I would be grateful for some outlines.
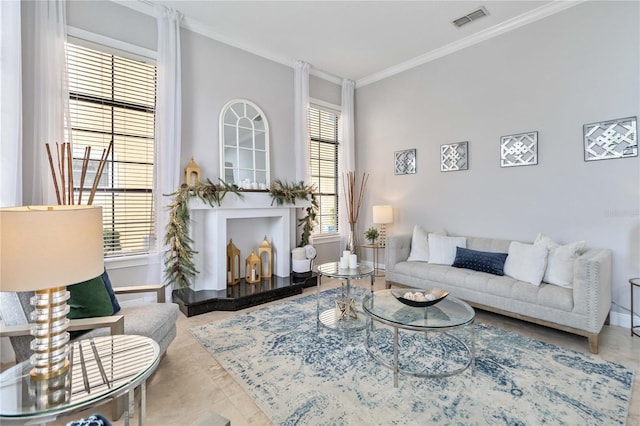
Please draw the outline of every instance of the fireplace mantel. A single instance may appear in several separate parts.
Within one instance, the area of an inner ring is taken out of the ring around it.
[[[190,236],[194,242],[193,247],[198,253],[194,255],[194,265],[199,272],[194,281],[193,290],[221,290],[226,288],[227,275],[226,254],[226,246],[231,238],[241,251],[241,273],[244,274],[244,263],[252,248],[256,248],[266,235],[273,248],[274,275],[287,278],[290,274],[290,254],[296,240],[296,209],[310,207],[311,201],[298,201],[294,204],[276,205],[268,192],[243,192],[241,197],[229,192],[222,201],[221,205],[212,207],[198,199],[190,200],[189,205],[191,216]]]

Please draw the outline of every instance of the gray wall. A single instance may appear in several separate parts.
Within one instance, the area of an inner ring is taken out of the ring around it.
[[[389,229],[390,234],[410,233],[416,223],[432,231],[445,229],[454,234],[532,241],[540,231],[563,243],[584,239],[590,247],[607,247],[613,249],[613,299],[616,304],[629,308],[629,278],[640,275],[639,257],[640,225],[640,158],[633,158],[587,162],[583,160],[582,125],[587,123],[639,115],[639,101],[639,2],[587,2],[555,15],[392,77],[356,90],[356,149],[357,169],[371,173],[367,205],[391,203],[395,209],[395,222]],[[499,137],[527,131],[539,131],[539,164],[535,166],[500,168]],[[469,141],[470,164],[468,171],[440,172],[439,145]],[[398,176],[393,174],[393,151],[417,148],[417,174]],[[360,224],[361,232],[371,224],[371,209],[366,208]]]

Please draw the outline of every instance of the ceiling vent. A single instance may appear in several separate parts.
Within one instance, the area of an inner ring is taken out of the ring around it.
[[[459,28],[464,25],[488,15],[488,11],[483,6],[475,10],[466,15],[452,21],[455,26]]]

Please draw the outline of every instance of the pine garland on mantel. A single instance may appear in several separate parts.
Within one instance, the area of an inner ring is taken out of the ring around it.
[[[192,185],[183,184],[176,192],[168,195],[173,197],[173,201],[169,206],[169,220],[164,241],[165,245],[169,247],[165,254],[165,271],[166,281],[170,284],[175,284],[180,289],[185,289],[189,287],[192,279],[199,273],[193,262],[193,255],[197,253],[192,247],[193,241],[189,236],[189,227],[190,215],[188,203],[191,198],[196,197],[214,208],[214,203],[220,206],[225,195],[231,192],[243,198],[242,189],[235,185],[220,180],[220,184],[214,184],[208,179]],[[307,200],[310,195],[312,205],[306,209],[306,217],[299,219],[298,224],[303,226],[302,239],[302,245],[308,244],[316,215],[317,207],[313,186],[308,186],[301,182],[297,184],[290,184],[277,180],[270,185],[269,193],[272,198],[272,206],[275,201],[279,206],[285,203],[294,204],[296,199]]]

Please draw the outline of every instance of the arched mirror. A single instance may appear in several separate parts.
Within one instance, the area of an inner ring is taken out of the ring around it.
[[[234,184],[246,189],[268,189],[270,181],[269,152],[269,129],[266,117],[260,108],[255,104],[247,100],[238,99],[228,102],[223,108],[220,115],[220,156],[221,160],[220,173],[221,178],[227,183]]]

